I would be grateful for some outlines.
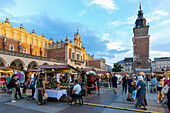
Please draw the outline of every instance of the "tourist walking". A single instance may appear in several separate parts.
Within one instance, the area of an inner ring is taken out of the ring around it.
[[[101,82],[100,84],[101,80],[99,76],[97,79],[97,85],[98,91],[98,95],[100,95],[100,94]]]
[[[20,85],[21,84],[19,84],[16,86],[16,90],[15,99],[18,100],[17,93],[19,95],[20,99],[24,98],[21,96]],[[18,76],[16,76],[16,81],[19,83],[19,81],[20,81]]]
[[[152,84],[151,90],[152,94],[154,92],[156,92],[156,86],[157,80],[155,76],[153,76],[153,78],[151,82]]]
[[[16,100],[14,100],[14,99],[16,92],[16,88],[19,83],[17,80],[17,75],[14,74],[12,77],[11,85],[12,89],[12,93],[11,97],[12,101],[10,102],[16,102]]]
[[[168,111],[169,109],[168,113],[170,113],[170,80],[165,80],[164,85],[168,85],[169,87],[168,93],[166,94],[167,98],[167,101]]]
[[[138,91],[140,92],[139,97],[137,100],[137,102],[135,106],[137,107],[140,106],[140,107],[143,106],[143,108],[141,109],[146,110],[147,110],[146,107],[147,106],[146,101],[146,93],[147,89],[146,84],[143,80],[143,77],[142,76],[138,76],[137,90]]]
[[[37,88],[38,88],[38,92],[37,93],[38,97],[37,102],[38,100],[38,105],[41,105],[46,103],[46,101],[42,98],[44,97],[44,93],[46,93],[45,84],[44,78],[43,75],[40,75],[37,85],[38,85]]]
[[[124,94],[124,92],[126,96],[127,88],[127,75],[125,74],[122,79],[122,94]]]
[[[162,89],[164,86],[163,78],[161,76],[158,80],[157,84],[157,88],[158,94],[157,99],[158,99],[157,101],[159,104],[162,98],[162,103],[164,103],[164,94],[162,90]]]
[[[131,101],[132,97],[133,87],[133,80],[131,75],[130,78],[129,76],[127,80],[128,86],[128,94],[127,101]]]
[[[112,77],[112,83],[113,91],[116,95],[117,93],[117,81],[118,79],[115,75],[114,73]]]

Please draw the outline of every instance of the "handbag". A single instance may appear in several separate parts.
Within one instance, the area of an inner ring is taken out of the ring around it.
[[[48,98],[48,94],[46,93],[44,93],[44,99],[47,99]]]
[[[164,92],[164,94],[167,94],[169,90],[169,88],[168,84],[166,85],[162,88],[162,92]]]
[[[26,96],[32,96],[32,89],[26,89]]]

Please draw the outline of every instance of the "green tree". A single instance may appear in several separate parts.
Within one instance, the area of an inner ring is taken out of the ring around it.
[[[114,64],[114,66],[112,70],[114,72],[121,72],[123,68],[120,64]]]

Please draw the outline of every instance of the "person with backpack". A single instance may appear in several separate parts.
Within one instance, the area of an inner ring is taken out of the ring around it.
[[[17,92],[21,100],[23,97],[21,95],[20,89],[20,85],[19,83],[16,87],[16,90],[15,99],[18,100],[17,94]],[[17,83],[18,82],[20,81],[18,76],[16,76]]]
[[[126,96],[127,88],[127,75],[125,74],[122,79],[122,94],[124,94],[124,91]]]
[[[11,97],[12,101],[10,102],[16,102],[16,100],[14,99],[16,92],[16,88],[19,83],[17,80],[17,75],[15,73],[12,77],[12,79],[9,83],[8,88],[12,87],[10,88],[12,88],[12,93]]]

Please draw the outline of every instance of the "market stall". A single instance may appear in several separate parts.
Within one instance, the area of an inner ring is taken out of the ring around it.
[[[7,83],[8,83],[10,78],[14,72],[12,71],[14,70],[8,67],[0,67],[0,92],[8,93],[7,92]]]
[[[87,96],[90,96],[94,94],[95,94],[96,90],[96,86],[97,88],[95,81],[96,83],[96,79],[97,77],[95,71],[92,69],[80,69],[78,70],[82,72],[81,77],[82,77],[82,81],[81,85],[82,89],[84,89],[85,92],[83,93]]]
[[[71,73],[75,73],[80,71],[75,68],[69,65],[40,65],[35,68],[39,69],[44,71],[42,71],[45,75],[46,90],[47,89],[46,91],[49,97],[56,98],[59,100],[63,95],[65,95],[70,94],[71,88],[72,90],[73,83],[71,83],[72,79],[71,81]]]
[[[101,80],[100,84],[101,82],[101,86],[108,87],[110,87],[110,84],[111,76],[109,71],[96,71],[96,74]]]

